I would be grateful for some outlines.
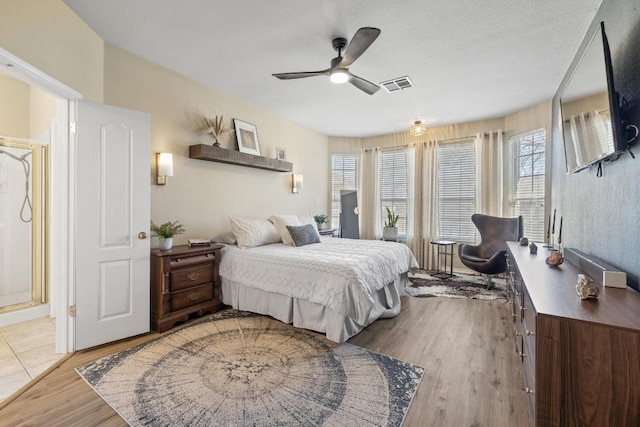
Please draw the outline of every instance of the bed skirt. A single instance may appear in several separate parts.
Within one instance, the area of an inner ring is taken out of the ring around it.
[[[401,308],[400,295],[408,281],[408,273],[403,273],[396,280],[377,292],[373,295],[374,305],[370,312],[366,325],[360,325],[353,320],[327,307],[316,303],[258,289],[222,278],[222,300],[224,304],[229,305],[236,309],[270,316],[285,323],[292,324],[297,327],[325,333],[328,339],[340,343],[355,335],[379,318],[391,318],[399,314]]]

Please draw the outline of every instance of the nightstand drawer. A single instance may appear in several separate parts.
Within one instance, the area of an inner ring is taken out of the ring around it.
[[[171,282],[170,291],[173,292],[203,284],[204,283],[212,282],[214,279],[213,275],[214,267],[214,263],[206,263],[187,268],[171,271]]]
[[[216,261],[216,257],[215,253],[210,253],[195,255],[188,256],[184,254],[171,256],[170,261],[170,266],[171,270],[175,270],[200,264],[210,263]]]
[[[208,284],[184,290],[171,295],[170,305],[172,311],[175,311],[202,303],[213,299],[214,295],[213,283],[208,283]]]

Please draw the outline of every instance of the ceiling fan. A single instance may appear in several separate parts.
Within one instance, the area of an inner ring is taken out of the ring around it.
[[[377,28],[367,27],[359,28],[347,46],[346,38],[334,38],[332,44],[333,48],[338,52],[338,56],[332,59],[330,68],[324,70],[308,72],[298,72],[273,74],[273,76],[283,80],[303,78],[324,75],[329,76],[332,82],[337,83],[344,83],[348,81],[359,89],[370,95],[375,94],[380,88],[378,85],[351,73],[348,68],[357,59],[364,53],[380,34],[381,30]],[[342,53],[345,48],[344,55]]]

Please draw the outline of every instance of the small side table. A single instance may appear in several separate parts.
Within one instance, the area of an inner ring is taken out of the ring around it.
[[[453,253],[456,242],[443,240],[439,240],[437,241],[431,241],[431,245],[437,247],[436,269],[432,276],[439,278],[446,279],[454,276],[453,273]],[[441,271],[441,258],[445,259],[444,260],[444,267]],[[447,271],[447,267],[449,271]]]

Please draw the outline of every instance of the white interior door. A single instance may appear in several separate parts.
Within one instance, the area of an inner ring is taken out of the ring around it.
[[[105,105],[79,101],[77,110],[76,189],[75,303],[76,307],[75,330],[75,346],[77,350],[148,332],[150,325],[149,273],[149,239],[141,234],[149,231],[150,215],[150,114]]]

